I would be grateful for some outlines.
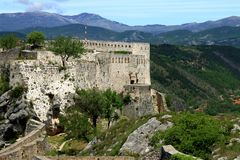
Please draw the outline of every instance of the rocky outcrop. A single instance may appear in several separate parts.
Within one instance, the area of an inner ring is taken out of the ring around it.
[[[172,145],[164,145],[166,146],[162,146],[161,149],[161,159],[165,160],[170,159],[172,155],[180,153],[180,152],[175,149]]]
[[[10,90],[2,95],[0,98],[0,146],[1,148],[5,146],[7,142],[8,143],[11,143],[8,141],[13,141],[13,140],[18,138],[19,135],[23,135],[26,127],[26,125],[30,117],[31,117],[35,114],[31,111],[30,107],[30,103],[29,105],[25,100],[23,95],[17,98],[12,96],[12,90]]]
[[[188,155],[184,154],[185,153],[180,152],[177,150],[171,145],[166,145],[161,147],[160,156],[160,160],[166,160],[170,159],[173,155],[178,154],[188,157],[190,157],[197,160],[202,160],[202,159]]]
[[[155,117],[153,118],[151,118],[148,122],[141,126],[139,128],[129,135],[127,141],[125,142],[120,150],[120,154],[122,155],[133,154],[143,155],[147,153],[153,149],[151,145],[149,144],[151,138],[156,131],[164,131],[171,127],[173,124],[170,122],[160,123],[162,122],[158,121]]]

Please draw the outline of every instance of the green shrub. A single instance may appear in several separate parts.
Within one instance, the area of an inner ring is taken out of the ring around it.
[[[199,114],[183,113],[173,119],[173,122],[175,125],[164,133],[158,132],[154,135],[151,141],[155,147],[159,145],[159,140],[164,139],[164,143],[173,145],[176,149],[184,153],[193,155],[197,157],[200,157],[204,159],[208,159],[209,155],[211,154],[211,150],[214,144],[221,143],[225,141],[225,136],[229,136],[229,127],[226,127],[217,120],[207,115]]]
[[[18,98],[23,95],[23,94],[26,90],[27,89],[22,86],[18,86],[16,87],[13,89],[12,89],[11,93],[10,93],[12,98]]]
[[[71,107],[65,110],[65,115],[61,116],[60,119],[60,125],[63,125],[64,127],[65,133],[67,133],[67,138],[70,139],[70,138],[77,139],[82,139],[88,142],[93,138],[93,129],[87,117],[81,113],[78,109],[74,107]]]
[[[181,154],[175,154],[171,156],[170,160],[196,160],[196,159],[190,156]]]
[[[1,95],[9,89],[9,84],[4,76],[0,76],[0,95]]]

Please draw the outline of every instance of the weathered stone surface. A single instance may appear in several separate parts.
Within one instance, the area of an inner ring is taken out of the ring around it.
[[[140,159],[142,160],[161,160],[161,152],[159,151],[154,151],[150,152],[145,155],[143,155],[145,156]]]
[[[240,155],[234,159],[235,160],[240,160]]]
[[[1,104],[2,106],[0,110],[0,114],[4,119],[1,121],[0,126],[0,141],[4,142],[4,143],[14,138],[18,138],[17,136],[21,135],[23,134],[28,120],[32,115],[33,112],[30,112],[29,104],[27,103],[23,97],[25,96],[23,95],[17,99],[15,98],[11,98],[10,94],[11,92],[11,90],[5,93],[1,96],[0,97]]]
[[[120,154],[122,155],[126,155],[129,153],[138,154],[142,155],[147,153],[151,150],[153,149],[151,145],[150,147],[149,141],[150,143],[150,139],[156,131],[164,131],[173,125],[171,122],[162,123],[159,121],[154,117],[155,118],[151,118],[148,122],[141,126],[139,128],[129,135],[127,141],[125,142],[120,150]]]
[[[9,117],[8,119],[11,121],[21,120],[28,117],[29,115],[30,114],[26,112],[28,111],[23,110],[20,110],[20,111],[16,113],[12,113]]]
[[[226,157],[222,157],[218,158],[218,160],[228,160],[228,158]]]
[[[168,159],[173,155],[179,153],[181,153],[175,149],[172,145],[164,145],[166,146],[162,146],[161,149],[161,159]]]
[[[240,132],[240,126],[238,124],[234,124],[233,127],[234,128],[230,131],[233,133],[235,133]]]
[[[160,159],[163,160],[167,160],[171,158],[171,156],[175,155],[176,154],[180,154],[182,155],[189,156],[191,155],[187,155],[181,152],[180,152],[177,150],[171,145],[164,145],[166,146],[162,146],[161,149],[160,156],[161,154]],[[202,159],[192,156],[191,157],[197,160],[202,160]]]
[[[164,119],[168,119],[172,118],[172,115],[165,115],[160,118]]]

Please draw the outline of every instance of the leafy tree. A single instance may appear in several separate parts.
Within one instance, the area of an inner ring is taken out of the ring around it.
[[[123,104],[123,100],[122,99],[116,92],[111,90],[112,89],[107,89],[103,94],[103,95],[105,99],[105,103],[103,107],[104,107],[103,109],[104,119],[105,117],[108,121],[108,128],[109,128],[111,121],[117,116],[116,109],[122,109]]]
[[[0,38],[0,46],[4,49],[2,50],[6,50],[14,48],[17,46],[17,42],[20,40],[13,34],[9,34],[9,35],[4,36]]]
[[[70,107],[65,110],[65,115],[60,116],[60,125],[63,125],[64,127],[65,133],[67,133],[68,138],[83,139],[87,141],[88,143],[91,139],[91,135],[93,134],[93,129],[87,117],[79,111],[79,109],[75,107]]]
[[[62,60],[62,64],[65,69],[65,64],[68,60],[70,57],[77,58],[81,57],[85,50],[83,44],[83,43],[78,40],[74,40],[73,38],[69,37],[59,36],[61,37],[57,37],[54,41],[51,42],[50,47],[49,49],[55,53],[56,55],[60,55]]]
[[[109,126],[111,121],[117,118],[118,116],[116,112],[115,113],[116,109],[121,109],[123,105],[123,101],[121,97],[114,91],[110,90],[112,89],[108,89],[105,91],[101,91],[95,88],[91,89],[85,90],[77,90],[78,97],[77,95],[75,98],[75,103],[77,107],[79,107],[82,112],[88,115],[89,119],[90,118],[95,129],[97,124],[97,119],[100,117],[106,118],[108,121],[108,128]]]
[[[208,159],[211,153],[211,149],[214,144],[223,142],[225,141],[225,137],[229,135],[230,130],[227,124],[223,124],[219,121],[209,116],[201,114],[195,114],[185,113],[180,115],[174,119],[174,126],[165,132],[166,133],[159,132],[153,136],[152,140],[152,144],[156,146],[160,146],[158,144],[160,139],[164,139],[164,143],[173,145],[177,149],[184,153],[193,155],[204,159]]]
[[[77,90],[77,95],[75,98],[75,106],[79,108],[81,112],[85,113],[91,120],[94,128],[96,129],[97,123],[97,119],[101,116],[103,115],[103,107],[105,104],[105,99],[103,96],[102,91],[99,90],[95,88],[91,89],[85,90]]]
[[[42,32],[34,31],[30,33],[27,35],[27,42],[31,44],[33,44],[34,48],[39,47],[44,43],[45,37],[43,33]]]

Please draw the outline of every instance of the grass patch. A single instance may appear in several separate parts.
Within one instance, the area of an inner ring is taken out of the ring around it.
[[[47,139],[48,143],[50,144],[52,149],[57,150],[60,146],[65,140],[65,136],[67,135],[64,134],[59,134],[55,136],[48,136]]]
[[[87,143],[81,140],[73,140],[66,142],[66,143],[63,148],[61,152],[68,155],[75,155],[79,153],[81,151],[86,147]]]
[[[170,160],[197,160],[191,156],[187,155],[179,154],[173,154],[175,155],[171,156]]]

